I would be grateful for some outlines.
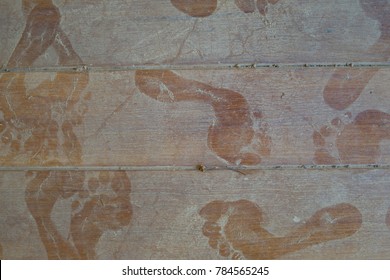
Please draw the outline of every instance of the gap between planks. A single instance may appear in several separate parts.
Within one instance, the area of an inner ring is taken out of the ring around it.
[[[13,73],[36,72],[95,72],[118,71],[143,70],[212,70],[245,69],[277,68],[353,68],[367,68],[371,67],[386,68],[390,68],[390,62],[347,62],[345,63],[248,63],[224,64],[226,63],[210,64],[172,65],[141,65],[119,66],[95,66],[79,65],[69,66],[47,67],[30,67],[10,68],[4,67],[0,68],[0,73]]]
[[[390,164],[350,164],[328,165],[280,165],[258,166],[208,166],[200,164],[192,166],[0,166],[0,172],[7,171],[85,171],[197,171],[201,172],[214,171],[235,171],[240,172],[248,170],[312,170],[357,169],[390,169]]]

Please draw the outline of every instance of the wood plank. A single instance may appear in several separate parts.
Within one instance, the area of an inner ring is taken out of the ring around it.
[[[109,2],[103,1],[56,1],[55,5],[51,0],[22,1],[4,0],[0,4],[0,65],[10,68],[17,67],[42,67],[71,65],[108,66],[206,64],[233,63],[312,63],[353,62],[385,62],[389,60],[390,24],[389,18],[390,3],[385,1],[367,0],[331,0],[327,1],[307,0],[288,1],[284,0],[258,0],[256,6],[254,0],[227,1],[207,0],[198,1],[190,0],[156,0],[152,1],[136,0],[129,1],[115,0]],[[64,60],[65,55],[71,56]]]
[[[85,258],[112,259],[222,259],[235,258],[258,259],[390,259],[390,228],[387,223],[390,203],[390,170],[363,170],[285,170],[261,171],[244,174],[232,171],[130,172],[0,172],[0,242],[3,247],[3,259]]]
[[[5,73],[0,78],[1,129],[0,165],[7,166],[112,165],[149,166],[243,165],[326,164],[388,164],[390,160],[390,101],[388,93],[390,70],[385,68],[356,69],[352,67],[335,70],[322,68],[312,69],[301,68],[231,70],[131,71],[80,73]]]

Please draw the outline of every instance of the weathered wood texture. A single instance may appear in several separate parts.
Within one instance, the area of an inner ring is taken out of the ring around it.
[[[377,62],[387,65],[390,39],[390,1],[361,0],[323,1],[250,0],[222,1],[213,0],[99,1],[4,0],[0,2],[0,63],[4,67],[0,76],[0,221],[0,258],[13,259],[150,259],[212,259],[217,258],[282,259],[361,259],[390,258],[390,175],[389,171],[390,155],[389,68],[358,65],[343,68],[299,67],[298,64],[313,63]],[[226,65],[243,63],[293,63],[289,67],[248,69]],[[118,170],[122,164],[141,171],[71,171],[80,166],[97,170],[107,167]],[[286,165],[314,164],[318,170],[290,169]],[[343,165],[343,170],[326,168],[319,171],[319,165]],[[194,168],[198,165],[207,171],[184,171],[188,166]],[[208,166],[218,166],[226,170],[209,171]],[[195,64],[207,65],[206,70],[194,69]],[[251,166],[252,171],[242,170],[240,166]],[[33,168],[48,168],[44,172]]]
[[[0,224],[0,242],[3,246],[4,258],[22,259],[61,258],[138,259],[222,259],[235,258],[258,259],[390,259],[390,229],[386,223],[386,217],[390,204],[390,174],[388,170],[360,170],[328,171],[276,170],[243,175],[234,171],[198,172],[54,172],[48,173],[0,172]]]
[[[135,71],[92,73],[6,73],[2,75],[0,83],[1,92],[0,101],[2,109],[0,159],[3,166],[73,165],[132,165],[136,166],[185,165],[257,165],[304,164],[385,164],[390,162],[390,123],[388,89],[390,70],[369,69],[376,74],[370,81],[361,86],[365,78],[360,69],[343,69],[343,75],[333,77],[334,69],[300,69],[200,71]],[[331,95],[340,84],[346,91],[338,95]],[[354,102],[347,99],[358,90],[358,96]],[[341,105],[348,108],[338,111],[332,108]]]
[[[26,54],[33,58],[34,54],[48,42],[54,43],[49,52],[34,62],[34,66],[44,66],[65,65],[57,59],[59,46],[68,38],[85,64],[97,66],[124,66],[154,64],[204,64],[227,63],[291,63],[318,62],[322,63],[343,62],[383,62],[388,60],[389,54],[390,31],[389,3],[385,0],[330,0],[326,1],[308,0],[281,1],[253,0],[229,1],[205,0],[201,1],[181,0],[162,0],[146,1],[142,0],[84,1],[54,1],[54,5],[42,0],[26,1],[2,0],[0,4],[0,63],[7,67],[22,66],[31,67],[24,61],[12,61],[12,54],[20,39],[28,49]],[[76,61],[65,61],[66,65],[73,65]]]

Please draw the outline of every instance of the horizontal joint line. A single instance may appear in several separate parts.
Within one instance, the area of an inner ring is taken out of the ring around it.
[[[36,67],[0,68],[0,73],[18,73],[41,72],[68,72],[75,73],[96,72],[117,71],[152,70],[217,70],[240,69],[252,69],[275,68],[367,68],[371,67],[390,68],[390,62],[344,62],[342,63],[238,63],[234,64],[228,63],[206,64],[180,65],[140,65],[118,66],[92,66],[82,65],[70,66]]]
[[[0,166],[0,172],[3,171],[198,171],[202,172],[213,171],[232,171],[243,172],[247,170],[315,170],[336,170],[359,169],[390,169],[390,164],[340,164],[336,165],[289,165],[247,166],[218,166],[212,165],[182,166]]]

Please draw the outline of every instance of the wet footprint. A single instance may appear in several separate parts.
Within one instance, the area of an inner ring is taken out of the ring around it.
[[[171,0],[172,5],[182,12],[193,17],[207,17],[213,14],[217,8],[218,0]],[[266,16],[266,14],[270,5],[276,4],[280,0],[235,0],[235,3],[238,8],[245,13],[253,13],[257,9],[262,16]]]
[[[280,1],[278,0],[256,0],[258,1],[252,0],[235,0],[235,3],[238,8],[245,13],[252,13],[254,12],[256,8],[262,16],[266,16],[266,14],[271,3],[273,5]]]
[[[25,85],[26,73],[3,74],[0,78],[0,141],[5,145],[0,154],[0,163],[7,164],[14,164],[14,159],[21,155],[29,160],[28,164],[46,164],[50,161],[60,158],[59,154],[64,152],[68,161],[74,164],[79,164],[81,160],[81,146],[73,130],[73,126],[81,123],[84,115],[87,110],[86,102],[89,96],[83,92],[89,81],[89,73],[80,73],[72,75],[60,72],[55,75],[54,79],[46,79],[40,82],[35,88],[27,89]],[[41,56],[51,47],[56,51],[60,65],[79,65],[83,62],[73,49],[70,41],[60,27],[61,16],[57,7],[49,0],[36,0],[32,1],[24,1],[22,6],[26,19],[26,25],[21,37],[10,58],[7,67],[31,67],[36,59]]]
[[[347,108],[357,100],[368,83],[374,75],[378,72],[379,68],[373,69],[366,69],[352,70],[344,68],[337,69],[329,80],[323,92],[323,96],[326,103],[331,107],[337,110],[343,110]],[[360,4],[367,16],[379,22],[380,26],[381,36],[368,51],[368,52],[376,54],[384,53],[382,60],[388,60],[390,57],[390,50],[389,46],[390,40],[390,3],[386,0],[360,0]]]
[[[49,259],[96,259],[96,245],[104,232],[110,230],[118,230],[130,224],[132,213],[132,207],[130,201],[131,184],[125,171],[113,172],[99,172],[98,175],[82,172],[56,172],[36,172],[29,174],[31,178],[26,190],[26,203],[37,225],[39,233]],[[65,199],[72,199],[72,210],[69,236],[66,238],[60,234],[52,218],[53,207],[58,201]]]
[[[80,259],[74,247],[60,233],[52,219],[52,212],[55,204],[60,200],[70,198],[82,189],[85,174],[82,172],[74,172],[47,171],[43,172],[27,172],[28,181],[25,193],[25,201],[30,212],[36,223],[41,240],[47,252],[48,259]]]
[[[319,164],[372,164],[377,162],[381,154],[380,145],[382,140],[390,140],[390,114],[375,110],[367,110],[358,114],[352,122],[348,124],[344,124],[341,119],[337,118],[333,119],[330,126],[323,126],[319,131],[315,131],[312,136],[316,149],[314,157],[314,163]]]
[[[257,204],[247,200],[232,201],[234,202],[214,201],[209,203],[200,210],[200,214],[206,221],[203,227],[203,233],[209,240],[210,247],[218,250],[220,255],[224,257],[229,257],[233,259],[275,259],[287,254],[318,244],[333,240],[345,238],[354,234],[360,227],[362,223],[362,216],[358,209],[352,205],[345,203],[339,204],[324,208],[318,211],[302,225],[283,237],[277,237],[262,227],[263,217],[262,211]]]
[[[216,0],[171,0],[172,5],[182,12],[193,17],[205,17],[209,16],[214,13],[217,7],[218,1]]]
[[[351,105],[358,99],[362,92],[373,76],[377,73],[379,69],[365,69],[353,70],[345,68],[340,68],[334,72],[324,89],[323,94],[324,101],[332,108],[338,110],[343,110],[347,108]]]
[[[261,156],[268,156],[270,152],[271,139],[267,134],[267,126],[261,121],[262,117],[261,113],[251,113],[247,102],[241,94],[227,89],[219,88],[215,88],[207,84],[183,78],[171,71],[144,70],[146,71],[137,70],[135,77],[135,81],[138,88],[142,93],[158,101],[167,103],[184,101],[201,102],[211,105],[215,113],[216,119],[209,128],[208,139],[208,146],[216,154],[230,164],[243,165],[255,165],[261,163]]]
[[[26,20],[26,25],[22,35],[9,60],[7,67],[11,68],[21,66],[31,66],[38,57],[47,50],[47,49],[55,40],[55,35],[60,23],[61,17],[60,13],[57,7],[53,4],[51,0],[34,0],[30,1],[23,1],[22,7]]]
[[[27,172],[27,185],[25,195],[26,204],[36,223],[41,240],[46,250],[49,259],[92,259],[96,257],[95,248],[102,234],[108,230],[117,230],[129,224],[132,214],[130,199],[130,181],[125,172],[102,172],[86,180],[92,173],[63,171],[47,171],[43,172]],[[0,98],[1,111],[0,128],[1,142],[9,146],[4,155],[0,154],[0,163],[8,162],[18,155],[33,155],[29,160],[29,164],[60,166],[65,162],[59,162],[57,158],[62,158],[61,154],[65,155],[66,163],[77,166],[82,160],[82,147],[72,127],[81,123],[88,108],[85,103],[89,100],[91,94],[83,94],[90,78],[88,72],[76,74],[57,73],[54,79],[43,80],[36,88],[27,90],[24,85],[25,74],[1,75],[0,82],[1,93]],[[67,36],[60,27],[61,16],[57,7],[49,0],[35,0],[31,1],[23,1],[23,8],[26,19],[26,25],[22,35],[6,67],[33,66],[34,60],[43,55],[50,46],[57,52],[59,65],[83,65],[82,60],[74,50]],[[73,201],[71,218],[70,235],[66,238],[62,236],[52,218],[53,209],[57,202],[68,198]]]
[[[78,194],[78,198],[73,201],[70,233],[74,244],[81,259],[96,259],[96,254],[95,249],[100,238],[105,231],[112,230],[118,230],[130,224],[132,213],[132,207],[130,201],[131,184],[126,172],[122,171],[114,172],[107,172],[101,171],[99,175],[89,178],[86,188],[84,187]]]

